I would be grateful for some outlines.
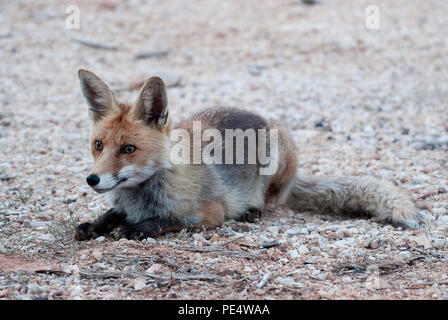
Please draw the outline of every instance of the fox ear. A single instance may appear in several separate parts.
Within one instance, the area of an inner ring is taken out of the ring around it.
[[[113,93],[105,83],[98,77],[93,73],[89,71],[80,69],[78,73],[81,82],[81,86],[82,92],[87,101],[89,108],[89,115],[92,120],[97,121],[104,117],[106,114],[116,106],[116,101],[115,97]]]
[[[137,118],[144,120],[148,124],[154,123],[158,128],[167,124],[168,117],[167,96],[165,85],[163,81],[158,77],[152,77],[143,84],[137,101],[135,110]]]

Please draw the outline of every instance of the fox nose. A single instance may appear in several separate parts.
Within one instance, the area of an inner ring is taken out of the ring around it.
[[[86,179],[87,182],[89,186],[93,186],[92,187],[96,185],[100,182],[100,178],[96,175],[94,174],[90,174]]]

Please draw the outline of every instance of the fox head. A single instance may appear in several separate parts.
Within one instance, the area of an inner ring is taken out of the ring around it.
[[[134,105],[121,103],[117,100],[114,94],[104,82],[93,73],[85,70],[80,70],[78,74],[80,79],[82,92],[87,101],[89,108],[89,115],[93,122],[91,145],[91,150],[94,160],[94,164],[90,173],[87,177],[87,182],[95,191],[102,193],[118,188],[127,188],[135,186],[146,180],[159,169],[169,167],[170,163],[168,158],[170,122],[168,118],[167,97],[165,86],[162,80],[157,77],[150,78],[143,85]]]

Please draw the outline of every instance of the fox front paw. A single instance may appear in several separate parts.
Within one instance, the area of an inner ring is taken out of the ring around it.
[[[257,220],[261,218],[262,214],[262,210],[255,208],[249,208],[241,215],[237,218],[237,221],[253,223],[257,222]]]
[[[134,240],[142,240],[146,238],[151,236],[150,234],[141,230],[139,230],[133,226],[131,226],[127,225],[117,229],[112,232],[112,235],[115,240],[123,239]]]
[[[95,232],[95,228],[93,224],[89,222],[85,223],[79,224],[75,231],[75,240],[79,241],[83,241],[99,237],[100,235]]]

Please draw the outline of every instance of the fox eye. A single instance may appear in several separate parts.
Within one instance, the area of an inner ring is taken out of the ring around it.
[[[121,153],[130,154],[134,152],[135,152],[136,148],[136,147],[131,145],[127,145],[123,147],[120,151]]]
[[[95,140],[95,150],[100,151],[102,151],[103,147],[103,146],[102,142],[97,140],[96,142]]]

